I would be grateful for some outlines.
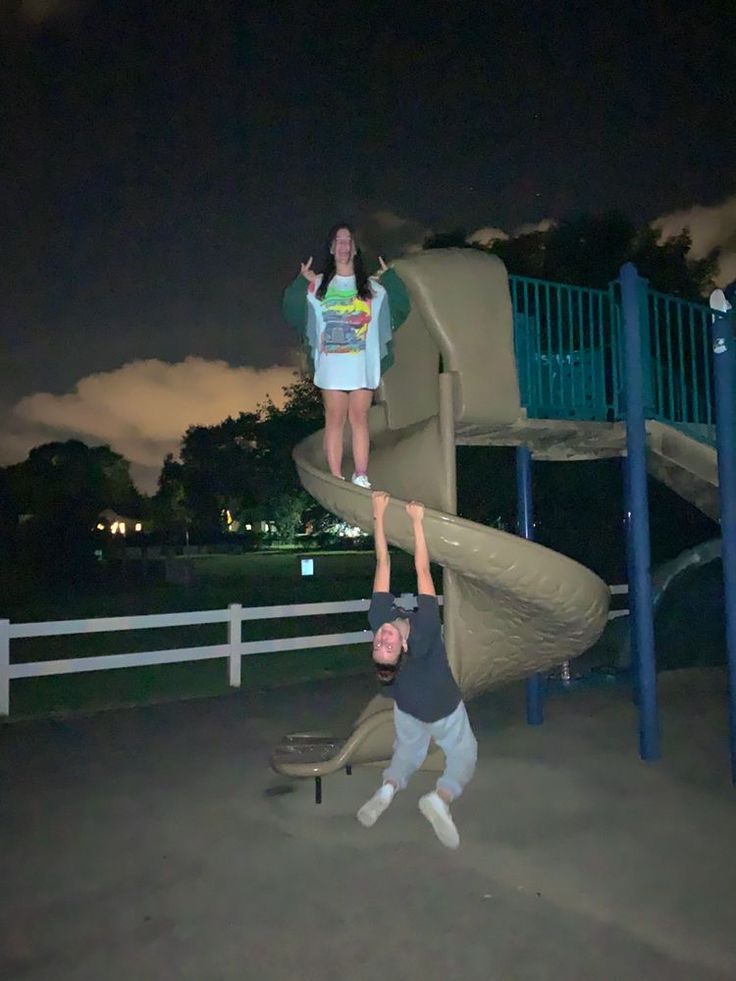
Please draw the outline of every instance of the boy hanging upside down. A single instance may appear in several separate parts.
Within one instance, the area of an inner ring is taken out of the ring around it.
[[[395,599],[390,590],[390,560],[384,528],[384,515],[390,500],[388,493],[377,491],[372,494],[376,559],[374,588],[369,614],[369,625],[374,632],[373,659],[379,681],[394,699],[395,742],[391,762],[383,774],[383,786],[358,810],[357,819],[366,827],[371,827],[391,802],[397,790],[404,789],[412,775],[420,768],[427,754],[431,736],[444,752],[447,765],[434,790],[420,798],[419,809],[431,824],[439,840],[449,848],[458,848],[459,836],[448,806],[459,795],[474,773],[477,757],[477,745],[459,689],[451,673],[442,637],[437,598],[430,572],[430,565],[423,527],[424,506],[413,501],[405,506],[414,531],[418,602],[417,612],[408,614],[394,607]]]

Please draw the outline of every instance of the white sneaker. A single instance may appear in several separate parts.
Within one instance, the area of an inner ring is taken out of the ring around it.
[[[366,475],[362,473],[360,474],[355,473],[352,475],[351,482],[360,487],[367,489],[371,489],[371,485]]]
[[[449,848],[454,849],[458,848],[460,841],[459,834],[452,818],[449,807],[434,790],[420,798],[418,806],[424,817],[430,822],[436,835],[442,844]]]
[[[373,826],[380,816],[389,806],[396,792],[391,784],[384,784],[360,809],[357,813],[357,819],[364,827],[368,828]]]
[[[726,297],[725,292],[721,289],[715,289],[710,295],[710,305],[711,309],[724,313],[728,312],[733,307]]]

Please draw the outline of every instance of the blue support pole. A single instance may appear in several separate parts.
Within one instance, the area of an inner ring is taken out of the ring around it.
[[[718,467],[725,609],[726,639],[728,659],[729,689],[730,759],[732,783],[736,784],[736,377],[733,311],[728,311],[722,292],[717,290],[711,297],[713,315],[711,319],[716,411],[716,438]]]
[[[630,635],[629,640],[629,648],[630,658],[629,673],[631,680],[631,692],[633,704],[638,704],[638,662],[636,648],[636,634],[632,625],[636,622],[635,602],[636,595],[630,584],[635,580],[634,558],[631,545],[632,538],[630,504],[631,497],[630,490],[628,460],[625,456],[622,460],[622,478],[624,509],[623,525],[626,547],[627,584],[629,584],[628,601]]]
[[[643,376],[642,350],[648,339],[642,332],[641,295],[646,286],[632,263],[626,263],[620,270],[622,298],[625,365],[625,410],[627,445],[627,477],[625,485],[628,536],[630,617],[630,628],[632,632],[632,652],[636,651],[636,670],[639,717],[639,753],[643,760],[654,760],[660,757],[652,594],[646,451],[645,410],[644,405],[645,380]]]
[[[517,518],[517,534],[529,540],[534,541],[534,526],[532,484],[532,452],[527,446],[517,446],[516,451]],[[527,724],[532,725],[540,725],[543,721],[543,696],[541,675],[537,673],[526,680],[526,706]]]

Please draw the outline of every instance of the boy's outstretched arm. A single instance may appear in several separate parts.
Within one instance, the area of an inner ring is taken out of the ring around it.
[[[376,564],[373,588],[373,592],[390,592],[390,557],[384,529],[384,515],[390,501],[390,497],[386,492],[374,491],[372,495],[374,522],[374,538],[376,557]]]
[[[412,522],[415,544],[415,567],[417,578],[417,594],[435,596],[436,593],[430,570],[430,563],[423,526],[424,506],[417,502],[409,502],[406,506],[406,510]]]

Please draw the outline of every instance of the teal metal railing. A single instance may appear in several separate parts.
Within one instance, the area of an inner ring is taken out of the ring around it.
[[[687,301],[648,289],[646,310],[651,370],[652,402],[650,417],[660,420],[683,430],[698,439],[712,444],[715,439],[715,412],[712,357],[710,339],[710,314],[707,305]]]
[[[624,406],[622,320],[619,283],[614,281],[606,291],[517,276],[509,276],[514,322],[515,345],[522,403],[530,417],[539,418],[614,421],[623,418]],[[643,364],[645,369],[645,404],[648,417],[668,423],[707,443],[714,443],[714,392],[709,336],[709,307],[649,289],[642,279],[640,307]]]
[[[525,277],[510,276],[510,287],[514,318],[516,353],[522,402],[531,418],[602,420],[618,418],[619,409],[619,369],[616,354],[611,292],[537,280]]]

